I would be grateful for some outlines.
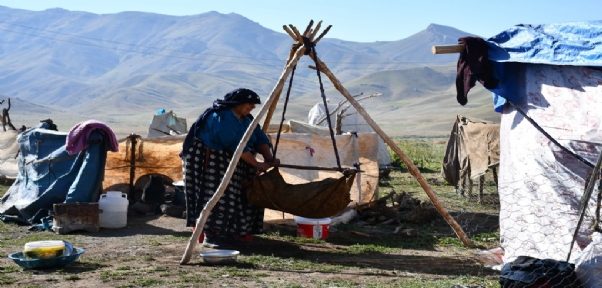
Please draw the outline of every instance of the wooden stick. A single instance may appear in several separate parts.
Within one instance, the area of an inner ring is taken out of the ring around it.
[[[440,203],[437,197],[425,179],[421,174],[419,170],[413,163],[401,150],[393,140],[387,136],[384,132],[373,120],[366,112],[362,106],[357,102],[328,68],[315,54],[311,53],[309,56],[317,62],[320,70],[327,76],[338,91],[352,104],[359,114],[363,116],[366,121],[375,131],[389,146],[403,161],[406,165],[411,175],[415,177],[438,211],[448,223],[465,246],[473,248],[474,245],[464,232],[461,227],[445,209]]]
[[[442,45],[432,46],[431,50],[433,54],[444,54],[459,53],[464,51],[464,45],[462,44],[456,44],[452,45]]]
[[[314,38],[317,34],[321,27],[322,21],[319,21],[317,25],[316,26],[316,27],[311,33],[308,38],[311,40],[309,41],[313,41]]]
[[[377,206],[384,205],[386,205],[386,201],[391,198],[395,195],[395,192],[390,192],[387,196],[378,199],[367,203],[356,205],[355,211],[361,211],[373,208]]]
[[[296,27],[291,24],[289,24],[289,26],[297,36],[298,41],[301,43],[303,43],[303,38],[299,31],[298,31]]]
[[[314,42],[313,40],[314,45],[316,44],[325,36],[332,26],[333,25],[329,25],[320,35]]]
[[[355,231],[351,230],[350,233],[356,234],[361,236],[370,237],[372,237],[368,234],[357,231]]]
[[[296,35],[285,25],[283,25],[283,29],[290,35],[288,36],[291,36],[295,42],[297,42],[301,39],[298,40]]]
[[[311,27],[312,27],[314,22],[313,19],[311,20],[310,21],[303,34],[303,36],[308,37],[309,35],[310,30],[311,32]]]
[[[279,167],[288,168],[304,170],[316,170],[335,171],[340,171],[340,169],[336,167],[330,167],[310,166],[295,165],[289,164],[282,164],[282,163],[277,166]],[[353,171],[360,172],[365,172],[361,170],[355,170],[355,168],[348,168]]]
[[[245,146],[258,123],[265,113],[274,99],[273,95],[284,85],[286,79],[298,61],[304,53],[305,49],[301,46],[294,55],[294,57],[288,65],[284,69],[276,85],[272,91],[265,104],[249,126],[242,138],[234,154],[233,155],[225,174],[217,190],[210,200],[206,204],[199,217],[197,220],[195,229],[190,239],[185,252],[181,260],[180,264],[185,264],[189,262],[205,223],[211,211],[221,197],[228,185]]]

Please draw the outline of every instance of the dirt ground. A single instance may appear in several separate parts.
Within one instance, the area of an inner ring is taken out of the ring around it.
[[[396,253],[342,254],[335,251],[354,244],[349,242],[359,236],[369,240],[389,236],[394,242],[396,236],[377,231],[338,231],[334,226],[327,241],[320,243],[294,243],[256,236],[250,247],[240,249],[241,255],[237,264],[226,266],[213,266],[205,264],[199,254],[204,249],[198,244],[190,262],[184,266],[179,264],[191,234],[184,226],[184,220],[166,216],[137,216],[129,219],[127,227],[118,229],[102,229],[95,233],[81,231],[68,234],[73,246],[84,248],[85,252],[77,262],[59,269],[23,270],[5,256],[0,259],[0,275],[5,274],[4,287],[143,287],[147,286],[164,287],[336,287],[327,283],[348,283],[344,287],[398,287],[401,280],[414,278],[439,279],[464,275],[495,276],[496,272],[485,268],[471,253],[436,249],[430,250],[398,249]],[[289,267],[262,267],[251,260],[243,261],[247,257],[273,256],[285,259],[290,258],[338,267],[332,271]],[[277,225],[279,233],[294,235],[294,227]],[[15,226],[10,233],[53,233],[27,231],[28,227]],[[1,247],[0,252],[4,255],[19,251],[16,247]],[[62,239],[68,235],[56,235],[53,239]],[[15,278],[16,282],[10,283],[9,278]]]
[[[185,225],[185,220],[164,215],[128,216],[126,227],[117,229],[100,228],[98,232],[74,231],[61,235],[48,231],[29,231],[30,226],[0,225],[0,287],[7,287],[448,287],[495,287],[499,272],[485,267],[486,263],[474,254],[478,251],[494,247],[467,248],[455,243],[441,245],[441,237],[457,239],[449,226],[440,215],[432,222],[422,225],[407,225],[419,231],[419,235],[410,236],[392,232],[396,226],[350,224],[331,226],[329,236],[325,241],[296,237],[296,224],[292,220],[286,225],[282,223],[266,223],[264,234],[255,236],[251,246],[237,248],[241,252],[237,263],[229,265],[208,265],[201,259],[200,252],[210,250],[197,244],[190,263],[179,265],[192,233]],[[51,239],[65,240],[85,250],[79,260],[65,267],[37,270],[22,269],[6,256],[22,250],[23,242]],[[498,221],[492,214],[475,212],[453,215],[468,234],[472,235],[497,231]],[[490,245],[497,245],[493,239]]]

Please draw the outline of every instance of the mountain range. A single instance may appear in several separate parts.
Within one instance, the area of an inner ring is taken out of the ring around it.
[[[52,118],[63,131],[81,121],[93,118],[108,123],[120,137],[133,133],[144,135],[152,117],[158,109],[172,110],[191,122],[217,98],[238,87],[250,88],[266,99],[281,74],[293,42],[288,33],[270,30],[238,14],[211,12],[189,16],[172,16],[141,12],[127,12],[102,15],[58,9],[31,11],[0,6],[0,34],[3,40],[0,44],[0,99],[11,98],[10,116],[16,126],[33,126],[38,119]],[[457,54],[432,55],[432,45],[456,44],[458,38],[476,35],[443,25],[431,24],[423,30],[401,40],[361,43],[325,37],[315,46],[318,55],[352,95],[381,93],[378,97],[366,99],[361,102],[380,127],[390,135],[444,135],[450,130],[457,113],[498,122],[500,117],[492,109],[490,93],[478,85],[470,92],[468,105],[462,106],[455,101],[455,82]],[[322,101],[317,71],[306,68],[313,63],[309,57],[303,57],[295,70],[286,118],[305,121],[310,107]],[[321,78],[328,101],[334,105],[344,99],[323,74]],[[272,121],[279,121],[282,106],[281,102]],[[301,30],[310,22],[306,23],[291,23]],[[329,24],[325,18],[322,30]]]

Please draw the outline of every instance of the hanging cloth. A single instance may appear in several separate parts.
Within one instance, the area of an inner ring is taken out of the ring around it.
[[[351,173],[350,177],[346,175],[339,178],[327,178],[316,182],[312,182],[301,184],[289,184],[285,182],[278,168],[274,168],[269,171],[259,176],[254,178],[252,183],[247,187],[247,197],[249,202],[256,206],[277,210],[299,216],[309,218],[322,218],[334,216],[340,213],[348,206],[351,201],[349,192],[355,177],[355,173]]]

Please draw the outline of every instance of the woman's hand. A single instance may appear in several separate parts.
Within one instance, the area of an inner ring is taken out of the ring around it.
[[[267,163],[271,165],[271,167],[278,167],[280,164],[280,160],[277,158],[271,158],[270,160],[266,161]]]
[[[256,166],[254,167],[259,171],[264,172],[271,167],[271,165],[267,163],[263,162],[258,162]]]
[[[277,158],[274,158],[271,153],[266,153],[266,155],[264,155],[262,154],[263,157],[265,162],[271,165],[271,167],[279,166],[280,162],[281,161]]]

